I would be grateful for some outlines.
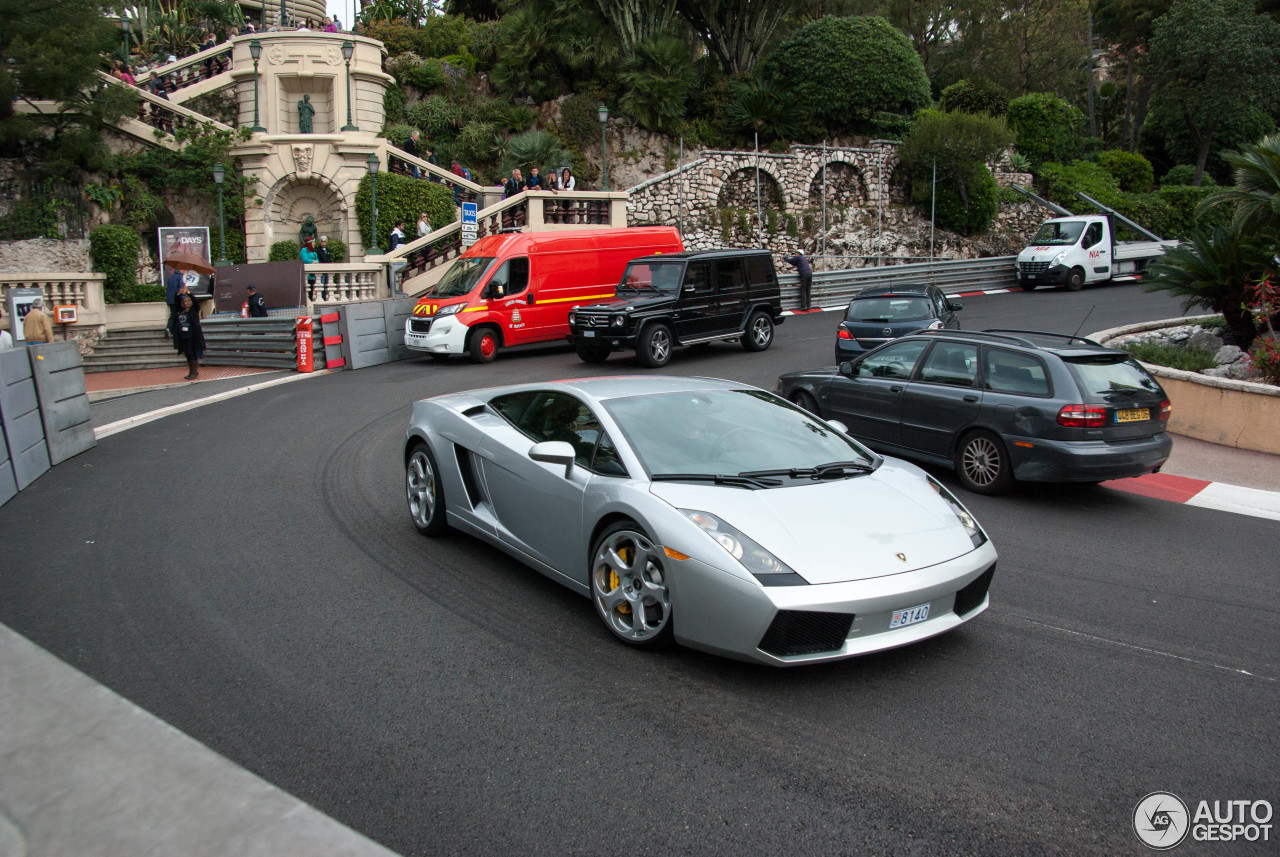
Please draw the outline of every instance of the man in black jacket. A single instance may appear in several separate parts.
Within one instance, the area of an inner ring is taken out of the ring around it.
[[[247,285],[248,299],[248,309],[250,317],[267,317],[268,313],[265,304],[265,300],[257,291],[255,285],[251,284]]]
[[[795,267],[799,276],[801,309],[808,310],[811,306],[811,295],[812,269],[802,250],[797,249],[796,255],[783,256],[783,261]]]

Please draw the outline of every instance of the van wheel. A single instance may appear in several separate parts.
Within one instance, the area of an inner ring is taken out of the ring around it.
[[[481,363],[488,363],[494,360],[500,348],[496,331],[488,327],[478,329],[471,334],[468,345],[469,354],[474,362]]]
[[[637,359],[641,366],[648,368],[660,368],[669,362],[673,346],[673,340],[670,328],[663,323],[654,323],[645,328],[640,338],[637,349]]]
[[[1085,273],[1082,268],[1076,267],[1071,270],[1066,281],[1066,287],[1068,291],[1079,291],[1085,286]]]
[[[744,348],[748,351],[756,352],[766,350],[772,343],[774,332],[773,320],[765,312],[757,311],[751,315],[741,341]]]
[[[611,352],[610,348],[606,346],[596,346],[578,345],[576,348],[576,353],[582,361],[591,364],[598,364],[606,362]]]

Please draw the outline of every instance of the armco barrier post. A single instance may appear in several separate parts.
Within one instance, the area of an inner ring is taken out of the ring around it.
[[[314,371],[313,362],[313,319],[309,316],[296,317],[296,338],[297,348],[296,367],[298,372],[309,373]]]

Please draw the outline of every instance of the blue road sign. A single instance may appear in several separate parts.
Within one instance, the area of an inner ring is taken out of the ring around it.
[[[461,208],[461,224],[477,224],[477,204],[473,202],[463,202]]]

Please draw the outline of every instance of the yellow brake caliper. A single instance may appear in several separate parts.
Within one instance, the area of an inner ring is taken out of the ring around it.
[[[618,552],[620,558],[629,565],[632,563],[632,559],[634,552],[634,548],[630,547],[620,548]],[[616,572],[611,568],[609,573],[610,591],[617,590],[621,582]],[[631,611],[630,605],[624,601],[617,606],[617,612],[628,615]]]

